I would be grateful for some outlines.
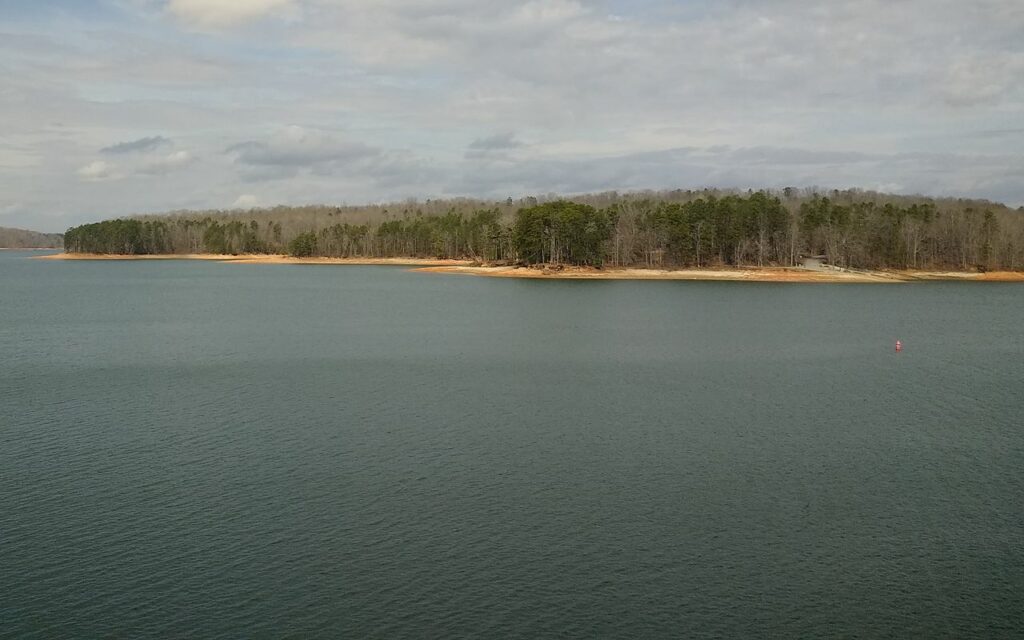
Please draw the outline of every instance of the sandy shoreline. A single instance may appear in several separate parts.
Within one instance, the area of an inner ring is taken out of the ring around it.
[[[469,265],[472,261],[466,260],[428,259],[414,258],[362,258],[294,257],[282,255],[248,254],[233,255],[211,254],[158,254],[140,255],[60,253],[51,255],[32,257],[39,260],[86,260],[105,261],[164,260],[201,260],[240,264],[310,264],[333,265],[387,265],[420,267]]]
[[[469,265],[472,261],[464,260],[438,259],[404,258],[350,258],[308,257],[300,258],[281,255],[261,256],[252,255],[233,257],[229,262],[237,264],[311,264],[334,265],[384,265],[425,267],[444,267]]]
[[[456,266],[444,267],[427,267],[416,269],[416,271],[436,273],[449,273],[495,277],[550,279],[613,280],[702,280],[768,282],[900,282],[900,279],[881,274],[875,274],[828,271],[814,271],[797,268],[695,268],[674,270],[633,268],[611,268],[601,269],[568,267],[558,270],[537,268]]]
[[[208,254],[146,255],[77,254],[58,253],[30,258],[37,260],[204,260],[235,264],[391,265],[415,267],[417,272],[513,278],[607,280],[696,280],[768,282],[894,283],[924,281],[941,281],[1024,282],[1024,272],[999,271],[986,273],[945,271],[863,271],[813,270],[791,267],[695,268],[673,270],[636,268],[540,267],[480,266],[468,260],[409,258],[340,258],[318,257],[299,258],[282,255],[230,255]]]
[[[591,268],[568,267],[558,270],[540,268],[461,266],[427,267],[415,269],[422,272],[459,274],[495,277],[554,279],[620,280],[631,279],[668,280],[702,280],[770,282],[892,283],[947,280],[958,281],[1024,282],[1024,272],[987,272],[873,271],[812,270],[793,267],[760,267],[681,269],[676,270],[658,269],[620,268],[595,269]]]

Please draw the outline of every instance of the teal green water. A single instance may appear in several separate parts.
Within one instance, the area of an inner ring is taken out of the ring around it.
[[[1020,637],[1024,632],[1024,288],[1018,284],[808,285],[751,283],[524,281],[411,273],[401,268],[249,265],[192,262],[51,262],[0,251],[0,635],[11,637],[765,637]]]

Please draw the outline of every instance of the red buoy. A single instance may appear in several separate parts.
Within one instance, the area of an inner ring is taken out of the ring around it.
[[[897,352],[901,352],[902,350],[902,343],[900,340],[896,340],[895,345],[895,351]]]

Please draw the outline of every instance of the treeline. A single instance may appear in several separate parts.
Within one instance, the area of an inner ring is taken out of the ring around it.
[[[58,233],[44,233],[21,229],[0,227],[0,248],[10,248],[14,249],[25,248],[61,248],[63,244],[63,235]]]
[[[630,194],[605,193],[562,199],[554,197],[488,202],[464,199],[366,207],[285,207],[248,211],[185,212],[97,222],[69,229],[63,238],[67,252],[130,254],[200,253],[287,253],[295,256],[468,258],[486,262],[553,263],[599,266],[673,267],[727,265],[794,265],[805,255],[823,255],[834,265],[851,268],[1024,269],[1024,212],[991,202],[897,196],[858,191],[816,191],[788,189],[776,192],[673,191]]]

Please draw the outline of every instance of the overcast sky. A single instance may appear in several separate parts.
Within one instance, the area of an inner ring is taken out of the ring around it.
[[[357,203],[460,195],[494,197],[652,188],[823,186],[986,198],[1024,205],[1024,2],[1020,0],[699,0],[597,1],[575,0],[0,0],[0,225],[62,232],[68,225],[131,213],[186,208],[252,207],[285,203]]]

